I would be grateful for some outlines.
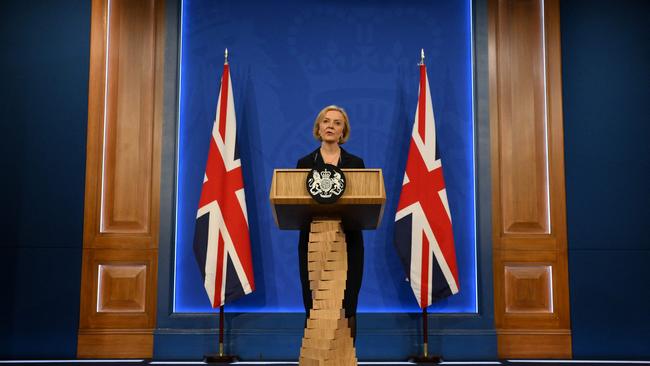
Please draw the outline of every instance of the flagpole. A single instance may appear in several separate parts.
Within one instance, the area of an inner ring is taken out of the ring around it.
[[[218,354],[209,354],[204,356],[204,362],[211,364],[214,363],[222,364],[225,363],[230,363],[238,361],[237,356],[225,354],[224,345],[224,325],[225,321],[224,310],[224,305],[221,305],[219,309],[219,335],[218,339],[219,345],[219,350]]]
[[[442,358],[437,355],[429,355],[428,348],[428,317],[427,306],[422,309],[422,324],[423,334],[422,339],[423,341],[422,354],[417,356],[413,356],[408,359],[409,362],[413,362],[419,364],[439,364],[442,362]]]
[[[204,362],[211,364],[214,363],[221,364],[230,363],[238,361],[237,356],[233,355],[229,355],[225,354],[224,345],[224,327],[225,321],[224,308],[224,304],[219,305],[219,332],[218,343],[219,341],[218,350],[219,348],[218,354],[209,354],[204,357]],[[224,52],[224,70],[228,63],[228,49],[226,48]],[[213,306],[217,304],[213,304]]]
[[[423,328],[423,355],[426,359],[428,356],[428,324],[427,307],[422,308]]]
[[[224,325],[223,327],[224,321],[224,306],[220,306],[219,325],[219,356],[222,357],[224,356]]]
[[[221,304],[219,314],[219,359],[222,360],[224,359],[224,306]],[[228,65],[228,50],[229,49],[225,48],[224,55],[224,65]],[[230,356],[226,356],[226,358],[230,358]]]
[[[438,364],[442,361],[441,357],[436,355],[430,356],[428,352],[428,317],[427,306],[422,308],[422,317],[423,341],[422,356],[415,356],[410,358],[409,361],[417,363],[434,364]],[[421,49],[420,58],[420,62],[417,66],[424,66],[425,55],[423,49]]]

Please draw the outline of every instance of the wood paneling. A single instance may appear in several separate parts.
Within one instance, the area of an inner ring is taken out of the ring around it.
[[[337,203],[346,204],[358,204],[384,202],[386,197],[383,179],[383,174],[381,169],[342,169],[346,178],[346,187],[343,194]],[[271,188],[270,197],[272,203],[277,204],[317,204],[309,194],[305,183],[310,169],[275,169]]]
[[[153,135],[154,79],[153,71],[155,66],[154,49],[155,30],[154,2],[150,0],[111,0],[108,24],[108,53],[106,97],[104,128],[104,142],[100,227],[101,233],[150,233],[150,225],[152,174]]]
[[[153,342],[152,331],[134,331],[128,330],[112,330],[108,332],[99,330],[80,330],[78,341],[78,349],[77,356],[80,358],[122,358],[145,357],[151,357],[151,351],[153,348]]]
[[[92,0],[91,41],[84,233],[78,352],[79,357],[152,357],[152,331],[155,325],[155,311],[159,216],[159,200],[163,47],[164,2],[155,0]]]
[[[548,189],[547,168],[546,129],[543,30],[541,8],[538,1],[534,0],[499,1],[498,45],[504,47],[499,49],[498,62],[501,70],[508,70],[497,75],[499,107],[499,134],[500,148],[499,152],[500,168],[498,172],[501,185],[500,203],[502,222],[501,230],[506,233],[549,233]]]
[[[311,197],[306,187],[306,181],[309,169],[275,169],[270,190],[270,201],[272,205],[275,222],[281,229],[288,230],[300,229],[310,222],[312,217],[339,217],[343,219],[346,229],[374,229],[381,223],[386,197],[382,169],[342,169],[346,177],[346,186],[345,191],[339,200],[334,204],[327,205],[319,204]]]
[[[84,248],[135,248],[148,249],[157,247],[159,222],[159,195],[162,76],[162,1],[148,0],[94,0],[92,8],[89,96],[84,234]]]
[[[559,22],[559,0],[490,0],[488,37],[493,208],[493,246],[495,317],[498,336],[499,357],[571,357],[571,339],[569,313],[562,121]]]
[[[541,264],[529,264],[516,263],[504,265],[505,285],[505,313],[553,313],[552,266]]]
[[[503,354],[510,358],[569,358],[572,352],[571,347],[571,335],[569,331],[540,331],[528,329],[520,332],[512,332],[504,331],[500,332],[498,339],[498,344],[499,354]]]
[[[155,325],[155,289],[150,288],[155,282],[157,251],[153,250],[99,249],[85,250],[82,265],[82,293],[80,315],[80,329],[152,329]],[[116,282],[111,276],[125,276]],[[136,310],[142,305],[143,311]]]
[[[98,264],[97,303],[97,312],[145,312],[147,264],[130,264],[123,263],[119,264]]]

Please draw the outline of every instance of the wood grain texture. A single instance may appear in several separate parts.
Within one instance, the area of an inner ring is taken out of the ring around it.
[[[155,325],[155,290],[148,287],[155,283],[157,269],[157,250],[131,250],[94,249],[85,250],[82,261],[82,294],[80,312],[80,329],[105,329],[112,328],[127,329],[131,328],[140,329],[152,329]],[[102,267],[112,268],[124,272],[127,267],[132,276],[130,280],[120,281],[113,285],[104,283],[104,287],[100,286],[100,276]],[[135,304],[142,304],[143,311],[134,311]],[[101,311],[102,306],[108,306],[109,311]],[[145,281],[138,286],[138,281]],[[145,277],[138,279],[138,275]],[[135,273],[140,270],[144,273]]]
[[[380,203],[385,200],[386,196],[382,173],[381,169],[342,169],[347,180],[344,194],[337,202],[337,204]],[[307,190],[305,183],[309,169],[275,169],[270,196],[272,204],[318,204],[312,198]]]
[[[84,217],[84,247],[113,248],[156,248],[158,241],[159,217],[159,199],[162,90],[162,58],[163,29],[161,8],[163,1],[145,0],[130,1],[124,0],[111,1],[110,20],[107,0],[93,0],[91,21],[91,53],[90,64],[85,206]]]
[[[164,45],[164,2],[157,0],[92,0],[91,33],[85,204],[84,211],[84,228],[78,357],[150,357],[152,353],[152,330],[155,324],[159,214],[159,206],[162,116],[162,88]]]
[[[552,266],[541,264],[532,264],[509,264],[504,266],[505,284],[505,313],[553,313]]]
[[[314,302],[309,312],[301,347],[299,361],[299,365],[303,366],[314,365],[340,365],[353,366],[357,365],[356,352],[343,305],[344,292],[346,287],[347,269],[347,249],[341,219],[316,219],[311,222],[308,247],[308,268],[310,283],[310,288]]]
[[[521,332],[521,334],[499,333],[498,340],[498,347],[500,352],[509,355],[508,358],[554,358],[565,359],[571,357],[571,336],[570,332],[535,332],[529,330],[526,332]]]
[[[100,229],[101,233],[150,233],[151,196],[153,165],[153,128],[155,48],[153,46],[155,39],[154,2],[150,0],[112,0],[109,23],[106,98],[104,127],[104,139]]]
[[[549,224],[546,132],[546,124],[545,70],[541,6],[537,0],[520,0],[518,1],[500,1],[498,5],[497,42],[500,47],[497,57],[497,66],[505,72],[498,72],[497,77],[499,108],[498,112],[499,156],[500,200],[502,229],[503,233],[549,233]]]
[[[123,264],[98,264],[97,305],[97,312],[145,312],[147,264],[121,263]]]
[[[305,183],[309,169],[275,169],[270,190],[270,200],[275,221],[280,229],[294,230],[306,226],[314,216],[342,217],[346,229],[375,229],[380,223],[382,218],[386,196],[382,173],[381,169],[342,169],[347,179],[345,192],[341,198],[333,204],[319,204],[309,195]]]
[[[488,40],[493,216],[493,261],[495,316],[498,338],[499,357],[571,357],[571,336],[570,332],[563,152],[559,20],[559,0],[488,0]]]
[[[153,334],[151,330],[117,330],[99,331],[92,331],[80,332],[78,339],[77,354],[79,358],[153,358]]]

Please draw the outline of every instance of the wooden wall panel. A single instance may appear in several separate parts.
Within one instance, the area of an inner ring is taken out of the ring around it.
[[[153,329],[155,322],[155,290],[149,287],[155,283],[157,251],[153,250],[95,249],[84,253],[82,268],[82,276],[86,281],[83,295],[81,300],[80,323],[80,329],[107,329],[111,328],[120,329]]]
[[[155,66],[153,42],[155,37],[154,4],[152,0],[111,0],[110,4],[109,33],[109,43],[104,131],[105,135],[103,161],[102,199],[100,225],[102,233],[121,232],[150,233],[149,218],[151,209],[153,117],[153,71]]]
[[[145,312],[147,285],[147,275],[151,270],[147,263],[133,264],[122,263],[120,264],[98,264],[97,294],[98,292],[96,309],[98,313],[107,312],[136,312],[143,313]]]
[[[155,323],[159,214],[161,119],[164,11],[164,2],[155,0],[92,0],[91,42],[84,234],[78,352],[78,357],[151,357]]]
[[[497,34],[498,44],[504,46],[499,60],[503,69],[508,71],[498,75],[498,96],[500,103],[500,160],[501,202],[502,230],[506,233],[549,233],[548,191],[546,138],[545,87],[543,32],[541,8],[538,0],[519,0],[499,2],[500,30]]]
[[[514,263],[504,265],[505,309],[505,314],[526,313],[553,313],[552,269],[552,265],[548,265],[543,263]]]
[[[490,97],[491,151],[493,194],[493,247],[495,315],[500,357],[571,357],[571,338],[569,312],[562,120],[559,23],[559,0],[489,0],[489,21],[488,42]]]

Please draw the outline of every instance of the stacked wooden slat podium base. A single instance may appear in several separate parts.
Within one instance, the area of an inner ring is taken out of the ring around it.
[[[357,365],[356,353],[343,306],[342,308],[347,275],[347,253],[345,237],[340,220],[330,219],[314,219],[311,224],[308,248],[308,266],[310,286],[312,293],[313,305],[310,311],[302,343],[299,362],[300,366],[323,366],[328,365],[339,366]]]

